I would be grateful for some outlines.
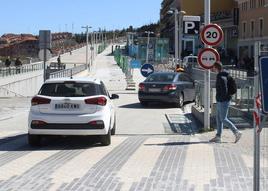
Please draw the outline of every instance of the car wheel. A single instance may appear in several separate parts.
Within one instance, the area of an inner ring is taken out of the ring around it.
[[[107,146],[111,144],[111,130],[109,130],[107,135],[102,135],[101,138],[101,143],[103,146]]]
[[[176,104],[175,102],[176,106],[176,107],[180,108],[183,107],[184,103],[184,97],[183,93],[179,93],[177,100]]]
[[[114,123],[113,127],[111,131],[111,135],[115,135],[116,129],[116,119],[114,119]]]
[[[29,145],[34,147],[39,146],[41,146],[41,136],[39,135],[34,135],[28,134],[28,141]]]

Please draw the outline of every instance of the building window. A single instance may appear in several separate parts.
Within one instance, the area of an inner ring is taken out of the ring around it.
[[[259,34],[262,38],[263,34],[263,20],[264,22],[263,18],[260,18],[259,21]]]
[[[245,9],[247,12],[248,8],[248,2],[245,2]]]
[[[248,2],[243,2],[242,5],[242,11],[247,11],[248,7]]]
[[[246,22],[243,22],[242,27],[243,25],[242,33],[242,37],[245,38],[246,36]]]
[[[264,1],[266,0],[258,0],[258,5],[259,7],[263,7],[264,5]]]
[[[251,31],[251,37],[254,37],[254,30],[255,32],[254,25],[255,25],[254,21],[251,21],[251,25],[250,23],[251,27],[250,25]]]
[[[256,0],[250,0],[250,8],[252,9],[256,8]]]

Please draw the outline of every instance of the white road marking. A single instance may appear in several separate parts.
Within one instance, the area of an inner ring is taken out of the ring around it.
[[[188,180],[188,182],[191,186],[191,184],[195,185],[195,191],[202,191],[204,190],[203,185],[208,184],[210,184],[210,180],[212,179],[216,179],[217,177],[216,167],[214,154],[213,147],[208,144],[189,144],[188,149],[187,147],[185,162],[183,170],[182,180]],[[192,142],[197,142],[201,141],[196,137],[194,137],[189,140]]]
[[[9,137],[15,136],[22,133],[21,131],[0,131],[0,139],[1,139]]]
[[[34,151],[9,163],[1,167],[0,168],[0,180],[6,180],[12,177],[17,175],[18,176],[22,174],[40,162],[53,155],[60,151],[58,150],[54,150],[52,151]]]
[[[126,137],[113,137],[112,139],[112,143],[110,146],[102,147],[95,147],[85,150],[85,151],[66,163],[65,165],[58,169],[57,170],[56,172],[51,175],[52,181],[55,184],[49,189],[51,190],[55,190],[60,187],[62,183],[69,183],[76,178],[80,178],[84,176],[90,168],[91,168],[99,161],[104,157],[116,147],[126,139]]]
[[[136,151],[122,168],[118,174],[118,176],[124,184],[121,190],[129,190],[133,182],[140,182],[142,177],[149,177],[150,174],[162,151],[164,147],[165,146],[146,146],[146,144],[157,144],[166,143],[168,139],[166,138],[151,138],[147,140],[146,140],[142,146]]]
[[[245,155],[241,155],[242,158],[245,163],[245,165],[249,168],[253,168],[254,160],[253,156]],[[268,168],[268,160],[266,159],[261,158],[260,163],[260,167],[263,168]]]

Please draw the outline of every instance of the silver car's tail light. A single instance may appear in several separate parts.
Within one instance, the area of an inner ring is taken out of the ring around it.
[[[32,106],[44,104],[50,104],[51,100],[51,99],[40,97],[36,96],[32,98],[31,103]]]
[[[140,91],[144,91],[145,89],[145,85],[141,83],[139,85],[139,89]]]
[[[98,98],[93,98],[85,99],[85,103],[88,104],[96,105],[105,106],[107,103],[107,99],[104,97],[96,97]]]

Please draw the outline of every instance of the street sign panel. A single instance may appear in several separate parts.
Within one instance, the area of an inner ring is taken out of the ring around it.
[[[42,49],[51,49],[51,31],[49,30],[40,30],[39,33],[39,48]]]
[[[260,77],[261,90],[262,102],[262,109],[263,113],[268,114],[268,71],[268,56],[264,56],[266,57],[261,57],[259,61]]]
[[[189,35],[195,35],[199,34],[200,22],[200,16],[184,16],[183,19],[183,33]]]
[[[44,60],[45,50],[46,52],[46,60],[48,60],[52,58],[52,54],[51,54],[50,50],[46,49],[42,49],[40,50],[38,55],[40,60],[44,61]]]
[[[141,68],[141,61],[139,60],[131,60],[130,63],[131,68]]]
[[[202,50],[198,53],[198,62],[200,66],[206,69],[211,69],[214,65],[216,61],[220,61],[220,56],[216,49],[210,48],[206,48]]]
[[[142,76],[147,77],[153,73],[154,73],[154,69],[153,65],[149,64],[144,64],[141,68],[141,72]]]
[[[224,34],[220,26],[216,24],[208,24],[202,29],[201,34],[201,41],[205,44],[209,46],[217,46],[222,42]]]

